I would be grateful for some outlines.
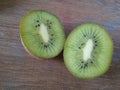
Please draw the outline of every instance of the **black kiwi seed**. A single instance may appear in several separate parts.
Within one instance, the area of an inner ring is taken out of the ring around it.
[[[47,48],[47,45],[44,45],[45,48]]]
[[[39,26],[35,25],[36,28]]]
[[[53,34],[50,35],[53,36]]]
[[[88,63],[85,63],[84,66],[87,67],[88,65]]]
[[[84,63],[84,61],[81,61],[81,63]]]
[[[35,21],[38,22],[39,22],[39,20]]]
[[[53,45],[53,43],[50,44]]]
[[[52,24],[52,22],[48,23],[51,24]]]
[[[83,43],[80,45],[83,46],[85,44]]]
[[[77,47],[80,49],[81,49],[81,47]]]
[[[79,67],[82,69],[83,67],[84,66]]]
[[[96,38],[94,35],[93,38]]]
[[[94,61],[89,62],[92,64],[93,62]]]
[[[94,42],[97,43],[97,41]]]
[[[37,25],[40,26],[40,24]]]

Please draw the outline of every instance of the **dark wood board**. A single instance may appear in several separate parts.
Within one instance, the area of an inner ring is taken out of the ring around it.
[[[120,90],[120,0],[0,0],[0,90]],[[82,23],[87,22],[92,22],[97,23],[103,26],[107,29],[111,36],[113,40],[114,44],[114,52],[112,62],[110,66],[110,68],[107,73],[106,73],[102,76],[98,78],[90,80],[87,80],[79,79],[73,76],[67,69],[64,64],[63,56],[62,53],[58,56],[55,58],[47,60],[39,59],[34,59],[36,58],[30,56],[25,50],[21,43],[20,39],[19,30],[20,21],[23,15],[24,15],[28,12],[37,9],[42,9],[50,12],[58,16],[62,22],[64,26],[66,34],[68,35],[73,29]]]

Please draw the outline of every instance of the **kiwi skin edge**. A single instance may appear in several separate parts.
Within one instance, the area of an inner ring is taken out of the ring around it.
[[[43,60],[47,60],[55,57],[58,56],[63,51],[64,45],[63,46],[62,50],[58,54],[52,57],[44,58],[43,57],[39,57],[30,52],[25,45],[24,45],[23,40],[22,40],[21,33],[18,34],[20,35],[20,40],[21,40],[22,45],[24,46],[26,52],[27,51],[33,57],[37,59],[43,59]],[[38,9],[38,10],[33,10],[25,14],[22,18],[20,22],[20,28],[21,28],[21,23],[22,23],[22,21],[29,13],[35,12],[35,11],[43,11],[43,12],[46,12],[51,14],[60,21],[59,22],[61,24],[61,26],[64,32],[64,37],[65,37],[64,44],[65,44],[65,40],[66,40],[66,33],[65,34],[64,28],[62,23],[60,19],[55,15],[53,13],[50,13],[51,12],[45,11],[45,10]],[[21,30],[21,29],[18,29]],[[20,32],[20,31],[19,32]]]
[[[103,72],[100,74],[96,76],[94,75],[91,77],[81,77],[77,75],[70,70],[68,68],[72,68],[68,65],[67,66],[67,61],[65,59],[66,59],[65,54],[65,49],[67,46],[68,41],[70,41],[70,40],[69,36],[66,40],[64,47],[63,56],[64,56],[64,60],[65,64],[69,72],[74,76],[81,79],[93,79],[101,76],[107,72],[110,67],[110,65],[112,61],[113,52],[114,48],[114,44],[112,39],[110,35],[106,29],[102,26],[98,24],[90,22],[85,22],[87,23],[84,23],[73,29],[73,31],[71,33],[76,31],[78,27],[83,25],[86,24],[91,24],[99,26],[104,30],[109,37],[109,40],[110,38],[112,48],[111,49],[112,53],[111,51],[111,56],[109,56],[110,59],[108,64],[107,65],[106,64],[107,68],[105,68]]]
[[[20,36],[21,42],[25,50],[25,52],[26,50],[28,54],[29,52],[29,55],[37,59],[41,59],[31,53],[26,47],[23,42],[22,37],[21,39],[21,34]],[[48,59],[42,58],[40,58],[46,60]]]

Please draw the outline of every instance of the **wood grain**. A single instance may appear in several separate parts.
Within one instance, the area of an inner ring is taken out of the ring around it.
[[[119,56],[120,50],[120,0],[0,0],[0,90],[120,90],[120,54]],[[23,15],[30,11],[35,9],[41,9],[46,10],[58,16],[61,20],[65,28],[65,31],[67,35],[72,31],[75,27],[84,22],[94,22],[103,25],[107,29],[111,36],[113,40],[114,44],[114,53],[111,66],[107,73],[100,77],[92,80],[84,80],[76,78],[69,73],[64,64],[62,53],[57,57],[49,60],[36,59],[32,57],[26,52],[21,43],[19,33],[19,27],[20,21]]]

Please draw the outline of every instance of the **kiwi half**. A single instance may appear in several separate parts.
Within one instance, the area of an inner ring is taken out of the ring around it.
[[[58,55],[62,50],[64,46],[65,38],[65,34],[64,29],[59,19],[54,15],[50,13],[43,10],[36,10],[32,11],[25,15],[21,21],[20,26],[20,32],[21,40],[24,46],[29,53],[36,57],[41,58],[45,58],[45,59],[54,57]]]
[[[108,69],[110,65],[112,57],[113,51],[113,43],[111,38],[107,31],[101,26],[97,24],[93,23],[85,23],[81,25],[74,29],[68,37],[65,44],[64,51],[64,58],[65,64],[70,72],[75,76],[79,78],[89,79],[98,77],[99,76],[105,73]]]

